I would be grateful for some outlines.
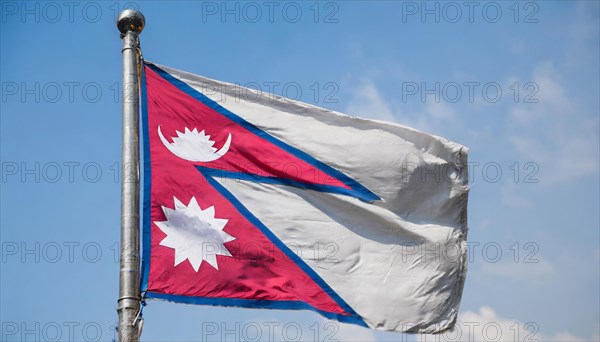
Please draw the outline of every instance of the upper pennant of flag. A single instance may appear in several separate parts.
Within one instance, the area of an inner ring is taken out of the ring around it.
[[[172,248],[175,250],[175,260],[174,267],[187,259],[197,273],[203,260],[207,262],[216,269],[218,270],[217,255],[232,256],[224,244],[236,239],[222,230],[229,220],[215,218],[215,213],[214,206],[202,210],[193,196],[187,206],[173,196],[175,208],[171,209],[163,206],[162,208],[167,220],[162,222],[154,222],[167,236],[160,242],[161,246]]]
[[[218,159],[222,157],[228,152],[231,142],[232,137],[231,132],[228,136],[227,140],[221,149],[217,151],[213,146],[215,142],[210,139],[211,135],[206,135],[204,129],[199,133],[196,127],[191,131],[186,126],[183,134],[177,130],[178,137],[173,138],[173,143],[169,143],[163,135],[159,126],[157,131],[162,142],[172,153],[181,158],[193,162],[210,162]]]
[[[210,167],[215,170],[219,169],[221,176],[242,179],[250,178],[257,182],[281,184],[324,192],[348,195],[370,203],[381,198],[352,178],[310,154],[277,138],[238,115],[152,64],[148,64],[148,75],[153,79],[158,76],[157,80],[170,90],[177,89],[171,94],[173,107],[162,106],[161,122],[152,129],[165,147],[174,155],[184,160],[194,162],[208,162],[220,159],[218,164]],[[203,132],[209,132],[219,141],[227,139],[221,149],[217,151],[213,148],[214,142]],[[165,136],[175,136],[170,144]],[[236,143],[231,145],[232,136],[236,136]],[[179,132],[182,127],[186,129],[183,133]],[[188,127],[195,128],[191,132]]]

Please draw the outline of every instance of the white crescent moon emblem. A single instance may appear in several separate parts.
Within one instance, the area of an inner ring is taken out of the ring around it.
[[[191,132],[186,126],[183,134],[177,130],[178,137],[173,138],[173,143],[169,143],[163,135],[159,126],[157,131],[162,142],[169,151],[180,158],[193,162],[209,162],[214,161],[224,156],[228,151],[231,143],[232,137],[230,132],[224,145],[218,151],[213,146],[215,142],[210,139],[210,135],[206,135],[204,131],[198,132],[196,127]]]

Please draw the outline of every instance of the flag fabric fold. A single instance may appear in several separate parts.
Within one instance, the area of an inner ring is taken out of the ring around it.
[[[260,308],[313,310],[328,318],[376,329],[417,333],[438,333],[454,327],[466,274],[467,197],[467,149],[459,144],[400,125],[353,117],[303,103],[145,62],[142,82],[143,232],[142,290],[146,297],[185,303]]]

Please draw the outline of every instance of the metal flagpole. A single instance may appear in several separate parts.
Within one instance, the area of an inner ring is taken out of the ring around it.
[[[141,60],[138,37],[145,25],[145,17],[139,12],[128,9],[120,13],[117,21],[117,25],[124,43],[122,54],[122,116],[122,173],[121,196],[121,237],[120,260],[120,276],[118,306],[118,341],[139,341],[139,335],[137,318],[140,311],[139,268],[139,145],[138,137],[139,127],[138,117],[139,103],[139,69]]]

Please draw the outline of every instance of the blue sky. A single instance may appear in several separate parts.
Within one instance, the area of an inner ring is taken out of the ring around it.
[[[595,1],[452,2],[373,1],[235,2],[22,2],[2,1],[0,9],[0,75],[2,88],[0,146],[2,168],[0,218],[1,230],[0,306],[2,340],[111,340],[116,319],[118,264],[115,258],[120,222],[118,170],[121,142],[120,80],[122,43],[113,20],[124,6],[138,6],[148,21],[141,38],[145,59],[219,80],[257,87],[314,104],[355,115],[398,122],[462,143],[470,148],[471,186],[469,209],[470,266],[461,307],[460,335],[441,336],[441,340],[495,340],[518,341],[528,337],[543,340],[596,340],[600,339],[599,132],[599,3]],[[315,313],[224,308],[150,302],[144,311],[145,322],[143,340],[212,340],[229,339],[294,340],[300,332],[302,340],[417,340],[425,338],[375,331],[326,321]]]

